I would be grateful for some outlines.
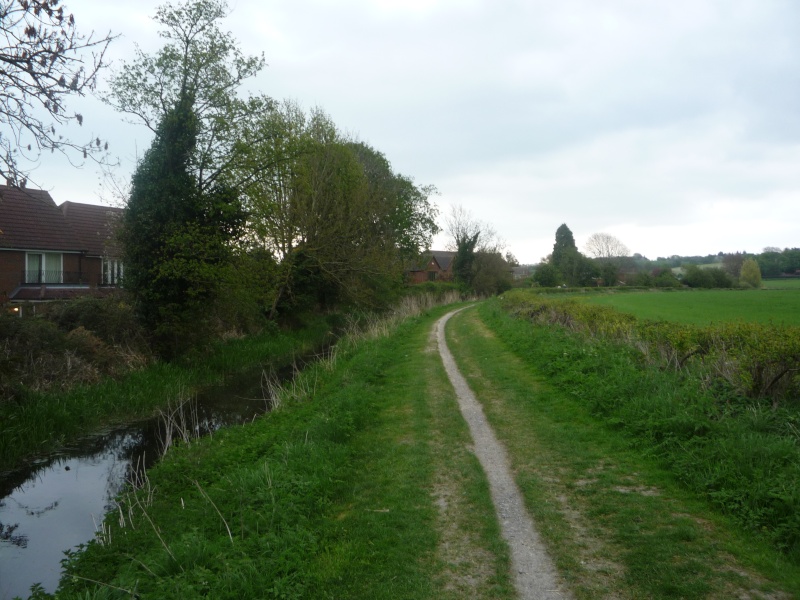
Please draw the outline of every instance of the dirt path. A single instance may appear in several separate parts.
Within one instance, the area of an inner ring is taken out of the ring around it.
[[[493,502],[502,533],[510,548],[516,588],[521,599],[532,600],[568,599],[573,597],[559,580],[558,575],[529,515],[526,510],[521,494],[512,477],[510,466],[505,450],[498,440],[486,419],[481,406],[458,369],[445,340],[445,327],[448,320],[459,311],[453,311],[440,319],[435,325],[439,352],[449,378],[456,392],[461,411],[469,427],[475,446],[475,453],[481,464],[489,482]]]

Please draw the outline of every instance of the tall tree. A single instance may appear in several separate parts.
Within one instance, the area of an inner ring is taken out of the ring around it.
[[[263,56],[245,56],[231,33],[222,31],[218,24],[229,13],[226,0],[186,0],[179,3],[167,3],[159,7],[154,18],[162,27],[160,34],[167,43],[154,54],[147,54],[137,47],[135,59],[122,64],[110,81],[110,92],[104,96],[105,102],[155,131],[167,113],[180,103],[183,95],[188,94],[194,98],[193,109],[197,119],[197,140],[188,165],[201,190],[211,189],[236,157],[232,151],[241,131],[248,126],[251,115],[270,103],[267,99],[257,97],[245,99],[238,97],[238,89],[244,81],[258,73],[265,65]]]
[[[192,109],[193,98],[187,94],[162,120],[152,145],[139,165],[132,179],[131,195],[124,216],[121,237],[126,268],[125,287],[132,295],[137,313],[153,337],[156,350],[169,359],[195,343],[206,339],[221,280],[221,269],[227,265],[230,252],[229,240],[237,234],[242,220],[237,196],[230,190],[221,186],[202,194],[189,167],[197,136],[197,119]]]
[[[566,224],[562,224],[557,229],[555,235],[555,241],[551,258],[551,263],[561,271],[563,265],[573,257],[578,252],[572,232]]]
[[[764,248],[764,252],[756,256],[756,257],[762,276],[767,277],[779,277],[783,272],[783,262],[780,250],[776,248]]]
[[[237,165],[243,174],[233,173],[245,183],[250,233],[243,239],[248,246],[268,252],[275,263],[275,279],[268,310],[273,315],[303,304],[329,305],[336,302],[355,302],[374,305],[387,301],[386,294],[401,287],[403,272],[399,245],[416,234],[401,230],[396,211],[403,190],[382,155],[343,139],[328,115],[316,108],[307,115],[293,102],[274,103],[255,118],[253,128],[243,133],[238,150],[241,158]],[[410,222],[413,229],[416,218],[413,214]]]
[[[384,155],[362,141],[348,144],[361,164],[367,179],[369,193],[379,215],[375,225],[380,227],[382,236],[386,243],[393,245],[398,251],[398,258],[406,261],[416,259],[422,250],[430,247],[433,238],[439,231],[436,219],[438,212],[436,208],[430,201],[430,197],[437,193],[435,186],[417,186],[410,177],[394,173],[388,160]]]
[[[96,38],[93,32],[86,36],[77,32],[75,19],[58,0],[3,0],[0,4],[0,29],[4,43],[0,43],[0,83],[3,91],[0,95],[0,176],[5,181],[23,185],[31,171],[24,165],[33,165],[43,152],[60,152],[73,158],[93,156],[106,150],[106,144],[90,133],[84,142],[73,141],[62,128],[72,122],[83,125],[83,114],[69,112],[66,104],[68,97],[81,96],[95,89],[98,73],[105,65],[104,58],[107,47],[114,38],[111,34]],[[91,60],[84,58],[91,52]]]
[[[348,141],[340,135],[330,118],[318,108],[307,114],[292,102],[281,102],[258,114],[251,129],[243,133],[239,150],[241,159],[237,165],[243,172],[234,176],[244,181],[250,219],[247,243],[270,253],[276,264],[271,313],[308,301],[319,303],[341,300],[375,304],[401,285],[405,259],[417,255],[423,245],[427,246],[436,230],[435,209],[428,201],[429,188],[418,188],[410,179],[395,174],[385,156],[365,144]]]

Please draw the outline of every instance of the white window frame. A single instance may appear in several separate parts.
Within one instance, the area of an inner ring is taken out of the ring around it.
[[[26,253],[25,266],[25,283],[44,284],[63,283],[63,253],[42,251],[31,251]],[[31,267],[31,258],[34,256],[38,257],[39,264],[38,270]],[[55,266],[53,262],[57,262],[57,269],[51,268]],[[35,276],[32,273],[37,272]]]
[[[123,263],[120,259],[104,258],[102,260],[102,281],[104,285],[112,285],[117,286],[121,285],[122,279],[124,275],[124,267]]]

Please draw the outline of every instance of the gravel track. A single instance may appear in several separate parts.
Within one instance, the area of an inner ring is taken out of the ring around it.
[[[516,589],[521,600],[567,600],[573,597],[559,579],[558,574],[538,534],[530,516],[525,508],[522,496],[512,477],[509,461],[504,448],[492,430],[477,399],[458,369],[445,340],[445,327],[448,320],[460,310],[456,310],[445,315],[435,324],[438,347],[445,369],[457,395],[461,412],[469,427],[474,443],[475,453],[488,479],[496,514],[501,526],[502,534],[510,548]]]

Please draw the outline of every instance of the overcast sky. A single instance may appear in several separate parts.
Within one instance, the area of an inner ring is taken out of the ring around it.
[[[591,233],[607,232],[647,257],[741,251],[760,252],[765,246],[800,247],[800,3],[795,0],[546,0],[230,0],[231,15],[221,26],[238,37],[245,54],[263,53],[269,66],[248,87],[271,96],[325,109],[340,129],[384,152],[395,171],[440,189],[434,200],[443,215],[459,203],[478,219],[490,223],[522,263],[534,263],[551,252],[557,227],[566,222],[581,249]],[[64,0],[80,31],[121,34],[109,52],[116,68],[131,56],[134,43],[149,51],[161,46],[152,17],[160,1]],[[123,118],[92,99],[72,104],[85,115],[84,129],[108,139],[126,180],[151,138],[143,126],[123,125]],[[90,165],[75,171],[62,164],[44,163],[34,176],[57,200],[103,202],[97,169]],[[439,236],[435,246],[444,247],[446,236]]]

